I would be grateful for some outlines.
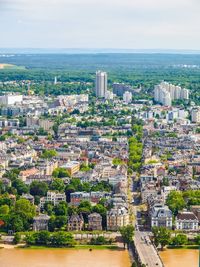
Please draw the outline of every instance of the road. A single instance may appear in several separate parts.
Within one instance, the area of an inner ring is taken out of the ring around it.
[[[134,240],[137,252],[142,263],[149,267],[163,267],[163,265],[158,255],[156,250],[150,241],[149,237],[148,232],[145,232],[135,231],[135,235]]]

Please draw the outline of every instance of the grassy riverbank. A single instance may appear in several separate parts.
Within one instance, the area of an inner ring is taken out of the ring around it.
[[[69,247],[59,247],[43,246],[19,246],[16,248],[23,249],[70,249],[75,250],[86,249],[105,250],[103,249],[116,250],[120,250],[122,249],[115,245],[75,245],[77,246]]]
[[[186,245],[182,246],[167,246],[167,249],[199,249],[199,246],[197,245]]]

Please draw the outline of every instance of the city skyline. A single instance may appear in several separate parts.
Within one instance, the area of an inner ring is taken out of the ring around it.
[[[176,49],[199,50],[200,38],[198,34],[200,26],[200,20],[199,16],[200,4],[197,0],[170,0],[161,2],[157,0],[137,0],[133,2],[126,0],[122,2],[112,0],[108,2],[104,0],[100,1],[82,0],[67,0],[47,1],[31,0],[27,1],[23,0],[2,0],[0,3],[0,21],[1,47],[6,48],[83,48],[94,48],[135,49]]]

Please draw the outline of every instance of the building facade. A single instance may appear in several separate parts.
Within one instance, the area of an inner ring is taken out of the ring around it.
[[[93,213],[89,215],[88,218],[88,230],[92,230],[93,231],[97,230],[101,231],[102,229],[102,216],[100,214],[96,213]]]
[[[99,97],[104,98],[106,94],[107,90],[107,74],[106,72],[98,71],[96,72],[95,89],[95,93],[97,97]]]
[[[129,218],[128,209],[124,207],[116,207],[107,212],[107,230],[114,231],[118,231],[120,227],[127,226],[129,223]]]

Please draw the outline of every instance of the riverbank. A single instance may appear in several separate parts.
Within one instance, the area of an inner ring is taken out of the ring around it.
[[[115,245],[75,245],[77,246],[69,247],[59,247],[43,246],[17,246],[17,248],[26,249],[60,249],[77,250],[87,249],[102,250],[120,250],[118,251],[125,250]]]
[[[20,246],[20,244],[19,245],[13,245],[13,244],[0,244],[0,249],[6,248],[5,249],[14,249],[14,248],[18,248]],[[22,245],[22,244],[21,244]]]
[[[24,244],[12,245],[14,244],[0,244],[0,249],[4,249],[2,248],[9,249],[15,249],[13,248],[22,249],[62,249],[79,250],[85,249],[106,250],[116,250],[120,251],[124,250],[124,249],[116,245],[77,245],[73,247],[60,247],[42,246],[27,246]]]
[[[167,246],[167,249],[199,249],[199,246],[197,245],[185,245],[181,246]]]

